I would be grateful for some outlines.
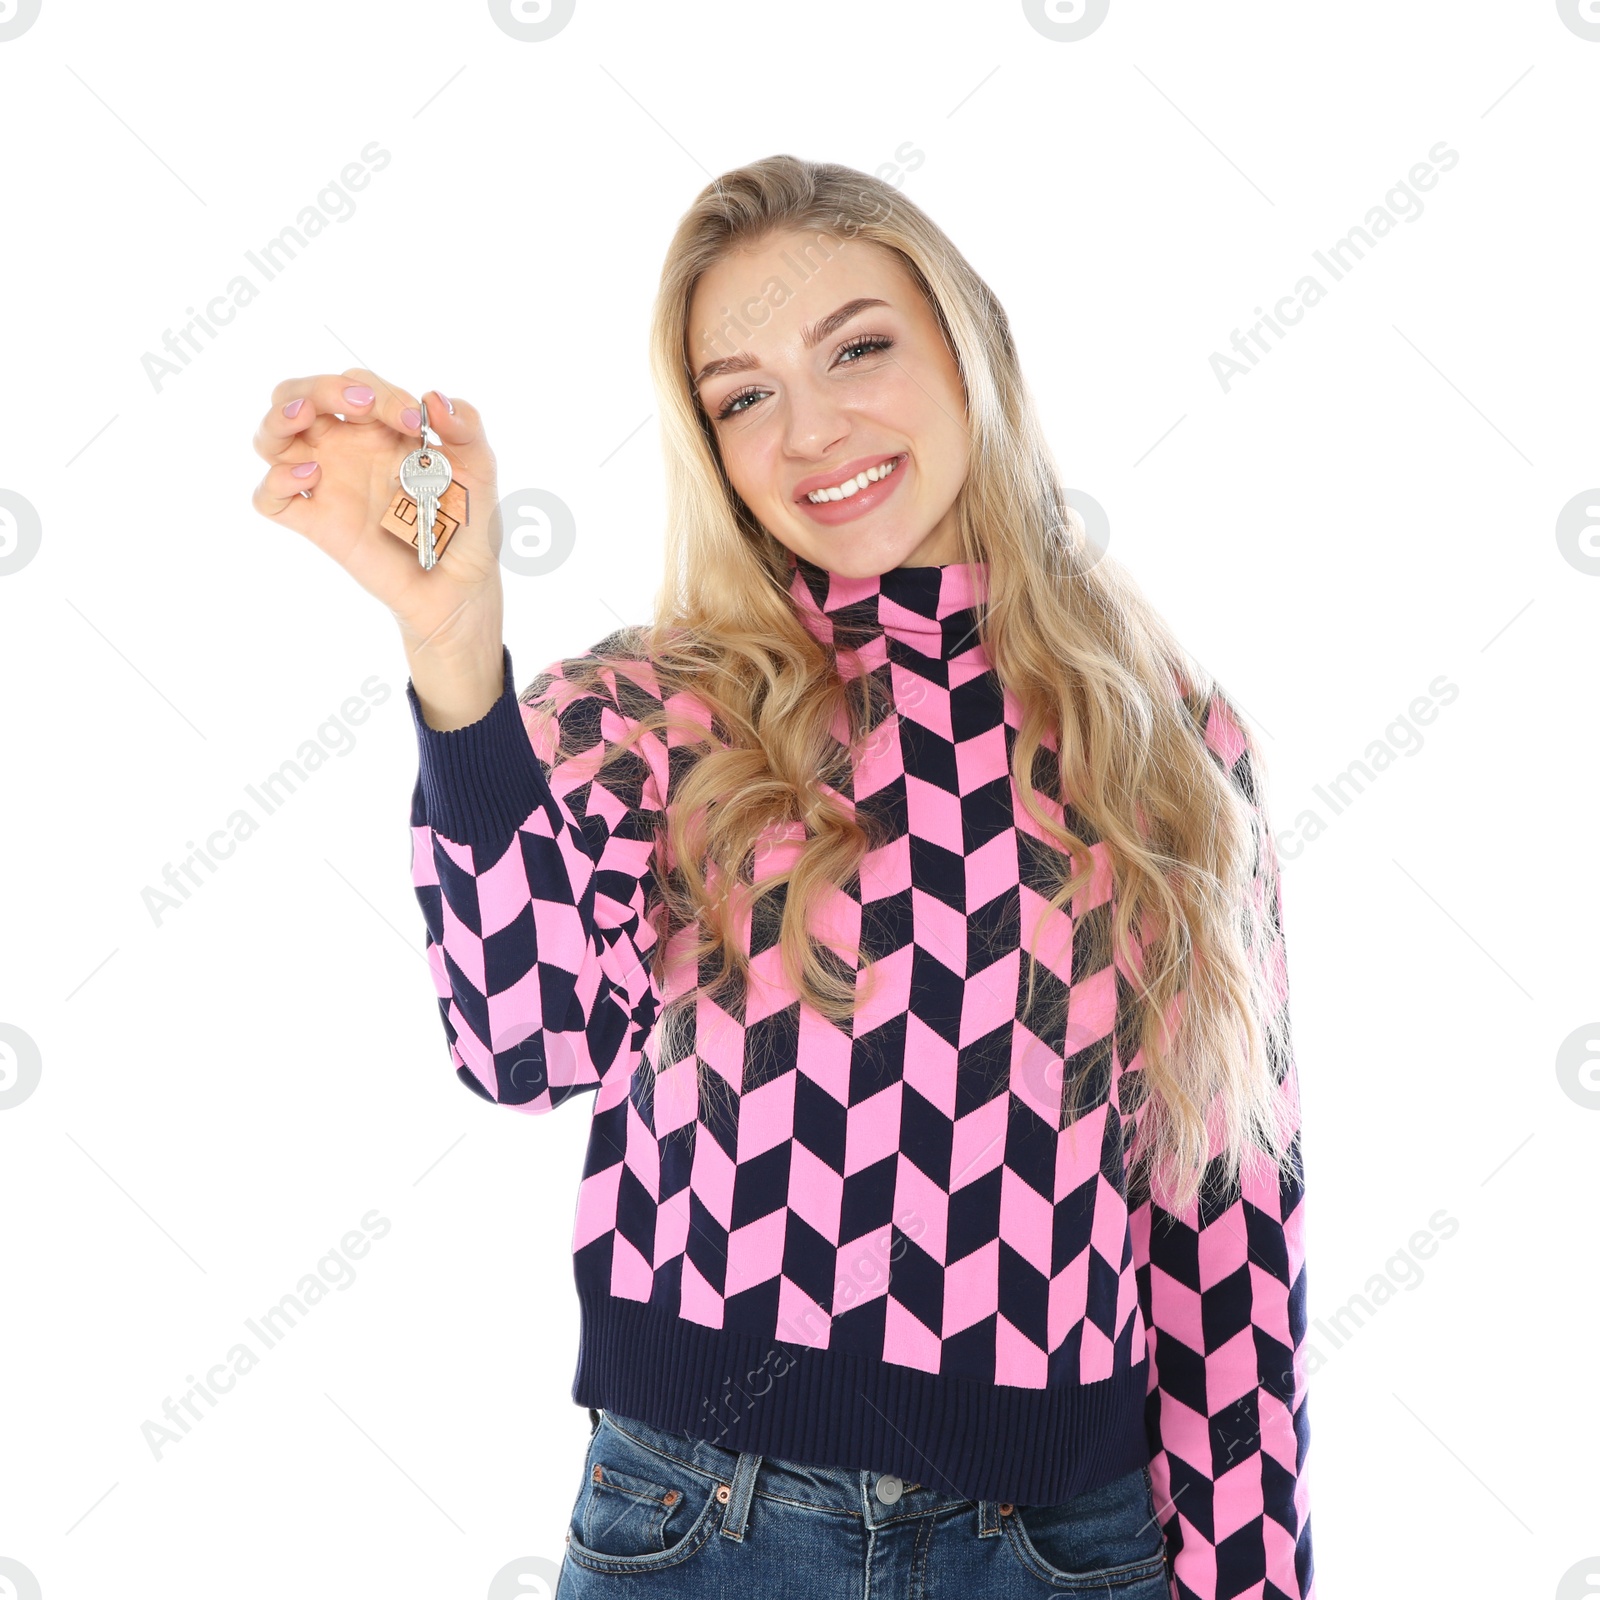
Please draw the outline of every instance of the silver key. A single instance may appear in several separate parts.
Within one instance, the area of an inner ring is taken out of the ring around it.
[[[402,461],[399,473],[402,488],[417,504],[418,553],[421,566],[430,570],[436,563],[434,527],[440,498],[454,478],[451,466],[441,449],[441,438],[429,427],[426,404],[425,400],[420,404],[422,444]]]

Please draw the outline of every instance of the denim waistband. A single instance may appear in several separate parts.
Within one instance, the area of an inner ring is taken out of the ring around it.
[[[670,1459],[686,1470],[704,1475],[708,1483],[732,1484],[736,1477],[750,1483],[754,1493],[775,1497],[805,1508],[864,1515],[871,1524],[885,1523],[900,1517],[976,1505],[985,1529],[997,1529],[998,1503],[968,1500],[926,1484],[907,1482],[877,1468],[856,1469],[804,1463],[740,1452],[610,1411],[589,1408],[597,1430],[601,1420],[641,1446]]]

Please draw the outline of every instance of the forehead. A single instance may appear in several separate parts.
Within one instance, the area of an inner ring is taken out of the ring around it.
[[[912,310],[916,287],[895,253],[873,241],[820,230],[779,233],[725,255],[702,274],[691,297],[686,333],[687,354],[692,361],[742,350],[756,352],[798,335],[798,329],[857,297],[879,298],[898,308]]]

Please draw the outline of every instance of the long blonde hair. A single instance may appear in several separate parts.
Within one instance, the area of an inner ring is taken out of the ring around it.
[[[812,915],[853,879],[880,836],[835,793],[886,709],[882,685],[811,633],[788,592],[793,560],[736,495],[721,468],[711,423],[694,393],[686,351],[690,301],[700,276],[728,253],[779,231],[805,231],[824,261],[859,238],[896,252],[936,312],[965,382],[972,466],[957,499],[961,559],[989,564],[978,639],[1024,713],[1012,756],[1017,794],[1042,834],[1058,847],[1050,920],[1096,873],[1090,847],[1101,840],[1115,879],[1114,917],[1082,916],[1074,931],[1073,969],[1093,973],[1117,957],[1118,1047],[1144,1069],[1123,1095],[1132,1184],[1159,1179],[1163,1202],[1177,1209],[1193,1199],[1212,1160],[1231,1185],[1248,1150],[1290,1158],[1275,1087],[1289,1058],[1273,843],[1253,805],[1262,764],[1244,723],[1112,559],[1087,544],[1081,520],[1066,504],[1001,305],[946,235],[897,189],[854,169],[775,155],[722,175],[699,193],[671,239],[654,308],[650,343],[667,473],[666,571],[651,624],[620,630],[564,670],[565,680],[614,704],[631,662],[646,662],[665,695],[705,708],[700,721],[628,702],[638,726],[606,749],[600,771],[648,732],[673,731],[674,762],[649,916],[658,935],[652,970],[664,982],[669,968],[694,977],[669,998],[657,1023],[658,1069],[687,1057],[700,996],[743,996],[754,975],[739,933],[771,918],[786,980],[805,1005],[839,1023],[860,1004],[855,970],[812,933]],[[1062,1052],[1079,1073],[1062,1100],[1069,1121],[1079,1082],[1105,1080],[1110,1042],[1096,1039]],[[1242,741],[1243,758],[1219,763],[1199,737],[1206,707]],[[1061,821],[1041,804],[1035,776],[1042,765]],[[697,1056],[702,1091],[724,1081]],[[1030,1008],[1038,969],[1025,939]],[[829,731],[838,716],[852,734],[844,745]]]

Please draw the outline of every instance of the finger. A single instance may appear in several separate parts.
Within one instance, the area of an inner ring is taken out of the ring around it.
[[[429,424],[448,448],[451,460],[465,468],[468,474],[482,480],[492,480],[495,469],[494,457],[485,434],[480,413],[470,402],[446,395],[436,389],[426,393]]]
[[[334,381],[339,389],[342,403],[349,401],[355,408],[353,415],[346,411],[346,420],[358,422],[381,422],[401,433],[418,434],[420,418],[417,398],[411,392],[393,384],[369,369],[351,368]],[[369,404],[360,404],[354,395],[372,391],[376,398]],[[404,415],[408,411],[416,414],[417,420],[405,420]]]
[[[348,423],[381,423],[397,431],[417,433],[417,426],[405,427],[401,415],[416,404],[412,396],[366,369],[351,369],[343,374],[323,374],[281,382],[273,391],[272,402],[253,439],[254,449],[264,459],[275,464],[289,454],[297,441],[313,442],[329,429],[333,419],[340,416]]]
[[[258,512],[270,518],[281,518],[290,507],[301,503],[302,494],[313,490],[320,481],[320,468],[316,462],[285,463],[272,466],[253,491],[251,503]]]

